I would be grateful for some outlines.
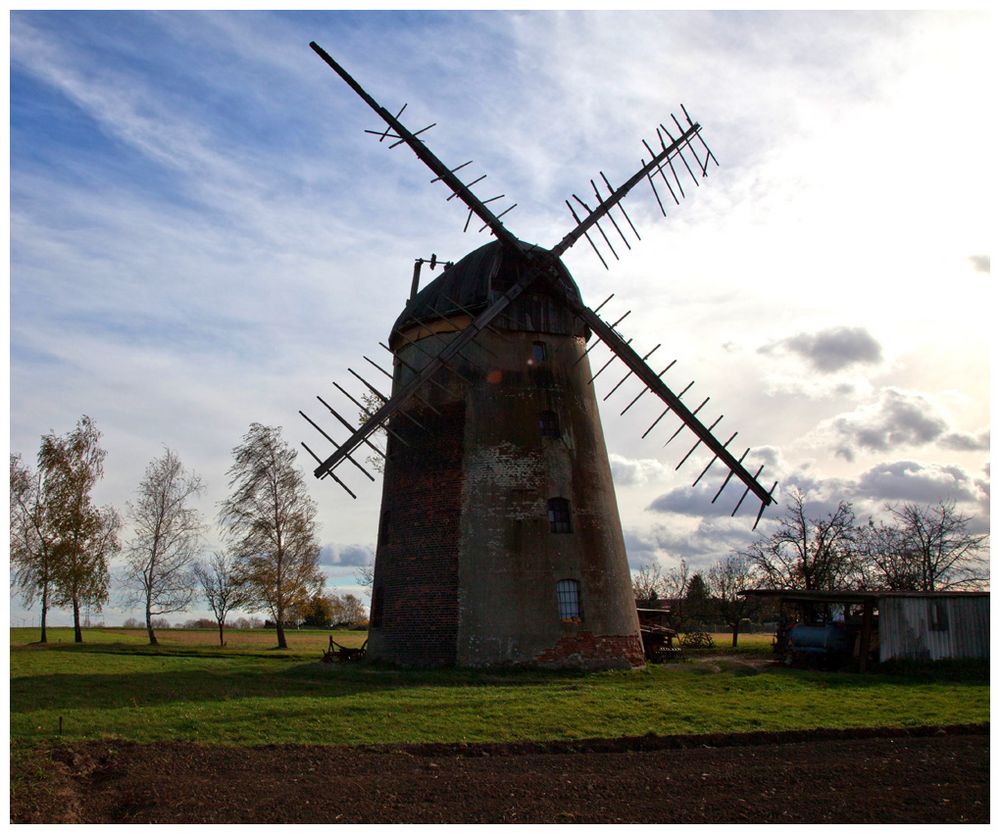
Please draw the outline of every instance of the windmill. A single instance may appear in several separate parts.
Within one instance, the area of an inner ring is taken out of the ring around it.
[[[694,482],[695,486],[718,460],[728,471],[713,504],[734,476],[744,487],[733,516],[751,492],[759,503],[757,522],[773,495],[744,465],[749,448],[737,458],[729,448],[737,432],[721,443],[712,433],[722,416],[707,426],[698,418],[708,399],[692,409],[675,393],[662,379],[673,363],[656,372],[648,361],[659,345],[641,355],[618,330],[627,313],[610,322],[598,315],[607,302],[591,310],[560,258],[577,241],[585,239],[603,264],[639,235],[622,202],[639,183],[647,183],[665,217],[664,199],[679,205],[691,180],[698,185],[716,159],[682,105],[684,123],[672,116],[672,131],[660,124],[639,170],[616,188],[602,172],[591,197],[566,200],[575,226],[551,249],[520,241],[500,221],[516,204],[494,214],[492,207],[504,194],[481,199],[471,190],[485,175],[463,182],[468,161],[450,169],[418,138],[435,125],[410,132],[399,119],[406,105],[393,116],[320,47],[310,46],[386,124],[368,132],[391,147],[406,145],[467,209],[465,230],[475,219],[494,239],[446,267],[438,277],[419,291],[420,266],[437,266],[436,256],[415,263],[411,296],[382,347],[392,355],[391,371],[365,355],[365,361],[392,382],[387,394],[351,368],[348,372],[365,387],[360,400],[337,382],[332,384],[365,416],[360,427],[322,397],[316,397],[347,435],[338,441],[304,412],[299,412],[335,449],[325,459],[303,443],[316,462],[315,477],[332,479],[354,497],[345,472],[358,471],[375,480],[358,456],[375,454],[384,460],[383,492],[374,574],[368,650],[372,657],[404,665],[630,667],[644,662],[620,521],[593,382],[617,358],[627,371],[605,400],[634,377],[641,387],[622,414],[649,392],[663,403],[645,438],[672,412],[680,421],[669,442],[687,428],[696,440],[676,468],[703,445],[713,456]],[[596,334],[612,357],[592,375],[586,343]]]

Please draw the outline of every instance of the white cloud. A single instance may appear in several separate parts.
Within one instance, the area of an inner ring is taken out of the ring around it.
[[[324,565],[356,568],[371,564],[374,559],[374,547],[370,545],[349,544],[351,545],[325,544],[321,550],[320,563]]]
[[[668,470],[663,463],[655,459],[631,459],[615,453],[609,453],[609,460],[614,482],[617,487],[643,485],[661,480]]]
[[[684,101],[722,165],[664,221],[646,187],[628,199],[628,210],[644,239],[606,273],[583,242],[565,257],[588,302],[617,292],[615,303],[634,310],[626,331],[647,351],[658,338],[678,365],[665,376],[678,391],[692,378],[746,444],[782,451],[764,471],[789,482],[847,485],[895,459],[896,444],[918,444],[930,467],[983,451],[989,394],[982,362],[994,308],[983,275],[992,230],[988,188],[981,177],[914,176],[943,153],[927,102],[944,101],[963,116],[964,158],[989,158],[987,42],[979,14],[532,13],[13,13],[11,23],[11,446],[31,458],[43,431],[66,431],[86,412],[103,428],[110,457],[101,500],[122,504],[164,442],[207,480],[206,515],[224,494],[229,453],[252,419],[284,426],[292,445],[319,439],[295,412],[321,416],[314,397],[377,348],[404,301],[415,257],[459,258],[486,238],[460,233],[465,214],[404,147],[391,151],[363,132],[378,120],[306,46],[313,39],[331,51],[389,109],[407,106],[413,127],[437,121],[427,143],[449,165],[472,159],[488,185],[519,203],[509,225],[521,237],[551,245],[570,229],[564,200],[604,172],[616,183],[632,173],[659,123]],[[696,460],[679,473],[638,438],[659,411],[649,396],[622,418],[618,413],[637,391],[630,382],[604,409],[604,429],[630,530],[652,502],[667,510],[660,541],[685,552],[716,552],[727,542],[732,485],[714,508],[710,502],[721,476],[690,491]],[[309,481],[319,504],[326,554],[344,559],[344,542],[374,542],[379,489],[362,481],[358,501]],[[883,361],[843,363],[837,373],[801,373],[800,363],[757,354],[756,347],[808,334],[787,348],[814,362],[872,359],[873,345],[855,337],[831,348],[819,338],[845,322],[878,343]],[[859,459],[852,464],[808,443],[817,424]],[[950,392],[963,399],[961,423],[942,408]],[[868,477],[873,491],[900,481],[883,471]],[[699,511],[711,521],[699,532],[691,527]],[[908,392],[891,406],[887,390]]]

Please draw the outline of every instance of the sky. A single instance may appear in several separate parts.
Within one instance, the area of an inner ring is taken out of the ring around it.
[[[42,434],[67,432],[87,413],[102,432],[108,460],[95,499],[125,511],[148,463],[169,446],[207,485],[197,504],[208,523],[206,554],[221,543],[215,522],[234,448],[252,422],[281,426],[289,443],[330,451],[297,412],[322,420],[317,394],[343,404],[331,382],[360,391],[346,370],[389,358],[380,346],[407,297],[415,257],[456,260],[488,240],[474,225],[463,235],[465,212],[405,146],[391,150],[363,130],[382,127],[365,105],[307,46],[315,39],[390,111],[400,110],[411,130],[437,123],[422,139],[446,164],[489,175],[477,194],[503,193],[518,205],[503,221],[519,238],[552,247],[574,224],[564,203],[603,171],[616,185],[634,173],[659,124],[686,107],[720,163],[664,220],[649,189],[638,187],[625,204],[643,239],[605,270],[584,240],[563,257],[591,307],[616,293],[603,311],[638,348],[677,363],[663,378],[693,406],[710,395],[704,414],[724,441],[733,431],[780,500],[797,487],[817,517],[847,499],[861,518],[882,513],[886,503],[956,501],[978,530],[989,530],[990,329],[996,304],[987,234],[993,229],[990,20],[986,12],[288,12],[14,12],[10,19],[10,449],[32,463]],[[674,469],[692,441],[664,445],[676,420],[640,438],[660,410],[650,396],[620,416],[640,386],[632,379],[601,406],[630,564],[703,569],[750,540],[756,504],[729,518],[739,492],[710,504],[723,470],[690,488],[708,458]],[[381,483],[351,481],[358,500],[311,476],[312,460],[303,451],[299,460],[319,509],[322,565],[331,589],[357,593],[356,567],[373,557]],[[113,625],[136,613],[116,585],[101,619]],[[10,596],[11,624],[36,624],[38,612]],[[625,374],[619,363],[596,380],[599,399]],[[591,353],[595,369],[610,355],[601,345]],[[770,510],[759,529],[766,532],[780,513]],[[49,622],[70,622],[68,611],[55,611]],[[178,621],[205,613],[197,604]]]

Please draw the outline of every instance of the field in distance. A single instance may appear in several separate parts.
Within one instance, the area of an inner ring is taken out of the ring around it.
[[[276,633],[274,629],[224,629],[225,649],[219,646],[218,629],[189,629],[171,628],[154,630],[160,647],[165,651],[180,648],[196,648],[216,651],[220,653],[247,651],[271,650],[276,654],[288,656],[311,655],[318,657],[327,648],[331,635],[338,644],[352,648],[360,646],[366,638],[367,631],[340,629],[287,629],[285,633],[289,648],[285,651],[278,651]],[[149,647],[147,632],[142,628],[101,627],[84,629],[84,644],[119,645],[124,651],[131,647]],[[38,643],[39,628],[10,628],[12,647],[27,646]],[[57,627],[46,629],[49,647],[73,644],[74,637],[73,628]]]

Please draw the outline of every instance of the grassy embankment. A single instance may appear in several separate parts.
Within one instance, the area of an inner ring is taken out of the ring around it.
[[[56,740],[61,717],[63,741],[110,738],[140,741],[186,740],[235,745],[286,743],[343,744],[541,740],[635,735],[973,723],[989,720],[989,686],[986,677],[833,673],[776,668],[759,671],[729,660],[675,663],[635,672],[477,672],[464,670],[402,671],[367,665],[317,664],[330,632],[290,632],[288,650],[274,650],[274,632],[227,632],[227,648],[220,649],[213,631],[159,631],[161,647],[148,647],[142,630],[89,629],[83,645],[73,645],[70,629],[51,629],[49,646],[30,645],[38,630],[11,629],[11,739],[18,749]],[[741,637],[742,651],[752,655],[768,651],[769,635]],[[358,646],[364,632],[334,632],[335,641]],[[725,647],[724,636],[716,635],[716,644]]]

